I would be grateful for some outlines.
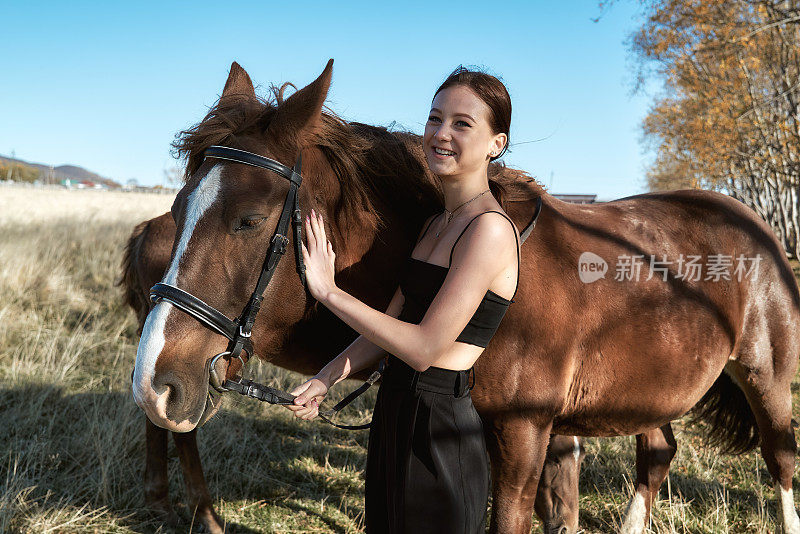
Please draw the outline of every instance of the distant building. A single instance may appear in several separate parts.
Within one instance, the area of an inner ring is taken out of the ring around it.
[[[87,189],[106,190],[109,188],[102,183],[94,182],[90,180],[82,180],[75,185],[76,188],[81,189]]]
[[[562,201],[567,202],[579,204],[586,204],[595,203],[597,195],[595,194],[553,194],[553,196]]]

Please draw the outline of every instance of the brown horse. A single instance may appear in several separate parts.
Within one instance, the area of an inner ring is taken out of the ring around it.
[[[540,479],[534,509],[544,524],[545,532],[573,534],[578,530],[579,502],[578,481],[580,466],[585,452],[579,438],[571,436],[552,435]],[[167,213],[161,216],[139,224],[134,230],[126,248],[121,281],[126,291],[126,303],[137,313],[140,333],[150,307],[149,288],[164,277],[166,272],[176,231],[172,217]],[[645,525],[650,515],[650,509],[666,476],[677,447],[670,424],[636,436],[636,493],[629,503],[625,521],[628,531],[636,531],[636,525]],[[173,433],[174,438],[192,508],[210,532],[221,529],[219,519],[214,512],[210,495],[206,485],[196,441],[196,429],[188,433]],[[167,491],[167,431],[146,420],[146,441],[145,498],[148,506],[173,522],[178,521],[170,509]],[[288,369],[296,371],[297,360],[289,359],[286,364]],[[324,358],[314,365],[322,367],[326,362]]]
[[[136,226],[126,246],[120,283],[125,289],[125,301],[137,315],[140,334],[150,308],[149,289],[165,275],[168,265],[176,231],[175,224],[169,212]],[[578,479],[581,461],[585,452],[577,437],[552,435],[537,494],[535,510],[544,523],[545,532],[574,534],[578,528]],[[154,424],[146,417],[146,467],[144,473],[145,500],[147,507],[169,523],[177,524],[179,520],[169,504],[167,459],[168,431]],[[186,433],[172,433],[183,472],[191,509],[198,520],[211,532],[222,531],[221,521],[214,511],[211,497],[206,484],[196,439],[196,429]],[[289,359],[285,364],[289,370],[300,371],[297,360]],[[320,360],[311,366],[323,366],[329,356],[321,355]],[[647,450],[642,457],[646,462]],[[637,464],[642,461],[637,455]]]
[[[538,196],[544,201],[540,222],[522,248],[523,263],[517,300],[476,366],[474,402],[485,423],[492,466],[492,532],[527,532],[550,433],[603,436],[638,434],[667,424],[699,403],[701,413],[712,422],[712,436],[743,450],[759,443],[781,502],[781,517],[787,532],[800,532],[792,496],[795,443],[791,423],[790,382],[797,368],[799,300],[796,283],[784,254],[768,226],[743,205],[724,195],[699,190],[640,195],[601,205],[571,205],[556,200],[534,182],[508,170],[493,177],[507,188],[504,210],[523,227]],[[441,207],[440,192],[410,136],[341,121],[321,111],[332,76],[330,63],[319,78],[290,97],[273,105],[256,100],[249,77],[235,64],[219,102],[199,125],[185,135],[180,146],[188,157],[187,182],[172,208],[177,232],[165,278],[234,317],[254,286],[268,238],[288,188],[285,181],[265,171],[236,164],[202,160],[203,149],[218,143],[291,162],[302,152],[304,181],[300,193],[303,206],[323,212],[337,256],[337,284],[375,308],[385,308],[423,219]],[[155,424],[170,430],[190,431],[219,407],[208,399],[208,361],[227,346],[225,340],[163,301],[148,313],[137,354],[134,397]],[[340,325],[315,323],[322,335],[302,335],[317,307],[306,295],[290,261],[279,264],[253,332],[256,353],[280,365],[295,358],[293,367],[309,374],[318,371],[317,359],[347,345]],[[759,270],[726,276],[721,261],[736,256],[753,259]],[[709,258],[711,273],[695,278],[696,256]],[[641,258],[651,259],[651,277],[639,280]],[[609,259],[618,257],[617,277],[606,276]],[[381,136],[396,137],[380,144],[374,141]],[[227,375],[238,370],[234,360]]]

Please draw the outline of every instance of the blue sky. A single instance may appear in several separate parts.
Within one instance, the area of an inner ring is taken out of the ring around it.
[[[640,124],[649,106],[648,96],[630,96],[632,69],[624,39],[639,24],[635,2],[619,2],[596,23],[590,20],[600,14],[596,0],[578,0],[570,2],[463,2],[444,4],[429,2],[166,2],[12,2],[4,4],[0,101],[0,154],[47,164],[76,164],[124,183],[129,177],[150,185],[163,182],[163,170],[176,164],[168,150],[175,133],[199,121],[221,93],[231,61],[237,61],[247,70],[262,95],[271,83],[290,81],[302,87],[319,75],[329,57],[335,60],[328,106],[346,119],[380,125],[397,124],[421,134],[435,88],[457,64],[480,65],[504,79],[513,100],[511,150],[504,158],[509,165],[529,171],[553,193],[593,193],[606,200],[645,191],[644,171],[650,158],[639,145]]]

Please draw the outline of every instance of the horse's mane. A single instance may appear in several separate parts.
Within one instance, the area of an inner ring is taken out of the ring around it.
[[[408,131],[345,121],[326,106],[322,112],[320,124],[311,140],[323,153],[337,176],[341,190],[333,215],[339,224],[354,224],[361,228],[375,230],[385,226],[383,210],[376,209],[378,203],[385,207],[416,210],[410,221],[414,233],[418,222],[433,213],[443,209],[444,203],[439,183],[427,168],[421,146],[421,136]],[[192,127],[177,134],[172,146],[175,155],[186,160],[184,181],[198,169],[203,161],[203,151],[213,145],[226,145],[237,136],[263,134],[283,101],[285,89],[293,84],[286,82],[280,88],[272,84],[267,98],[251,95],[236,95],[220,98],[201,121]],[[527,175],[522,171],[507,168],[497,161],[490,165],[490,179],[512,198],[520,195],[514,192],[515,183],[520,184]]]

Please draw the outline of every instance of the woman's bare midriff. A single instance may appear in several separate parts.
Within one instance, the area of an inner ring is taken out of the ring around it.
[[[457,341],[443,355],[431,365],[435,367],[452,370],[467,370],[472,367],[480,355],[484,351],[484,347]]]

